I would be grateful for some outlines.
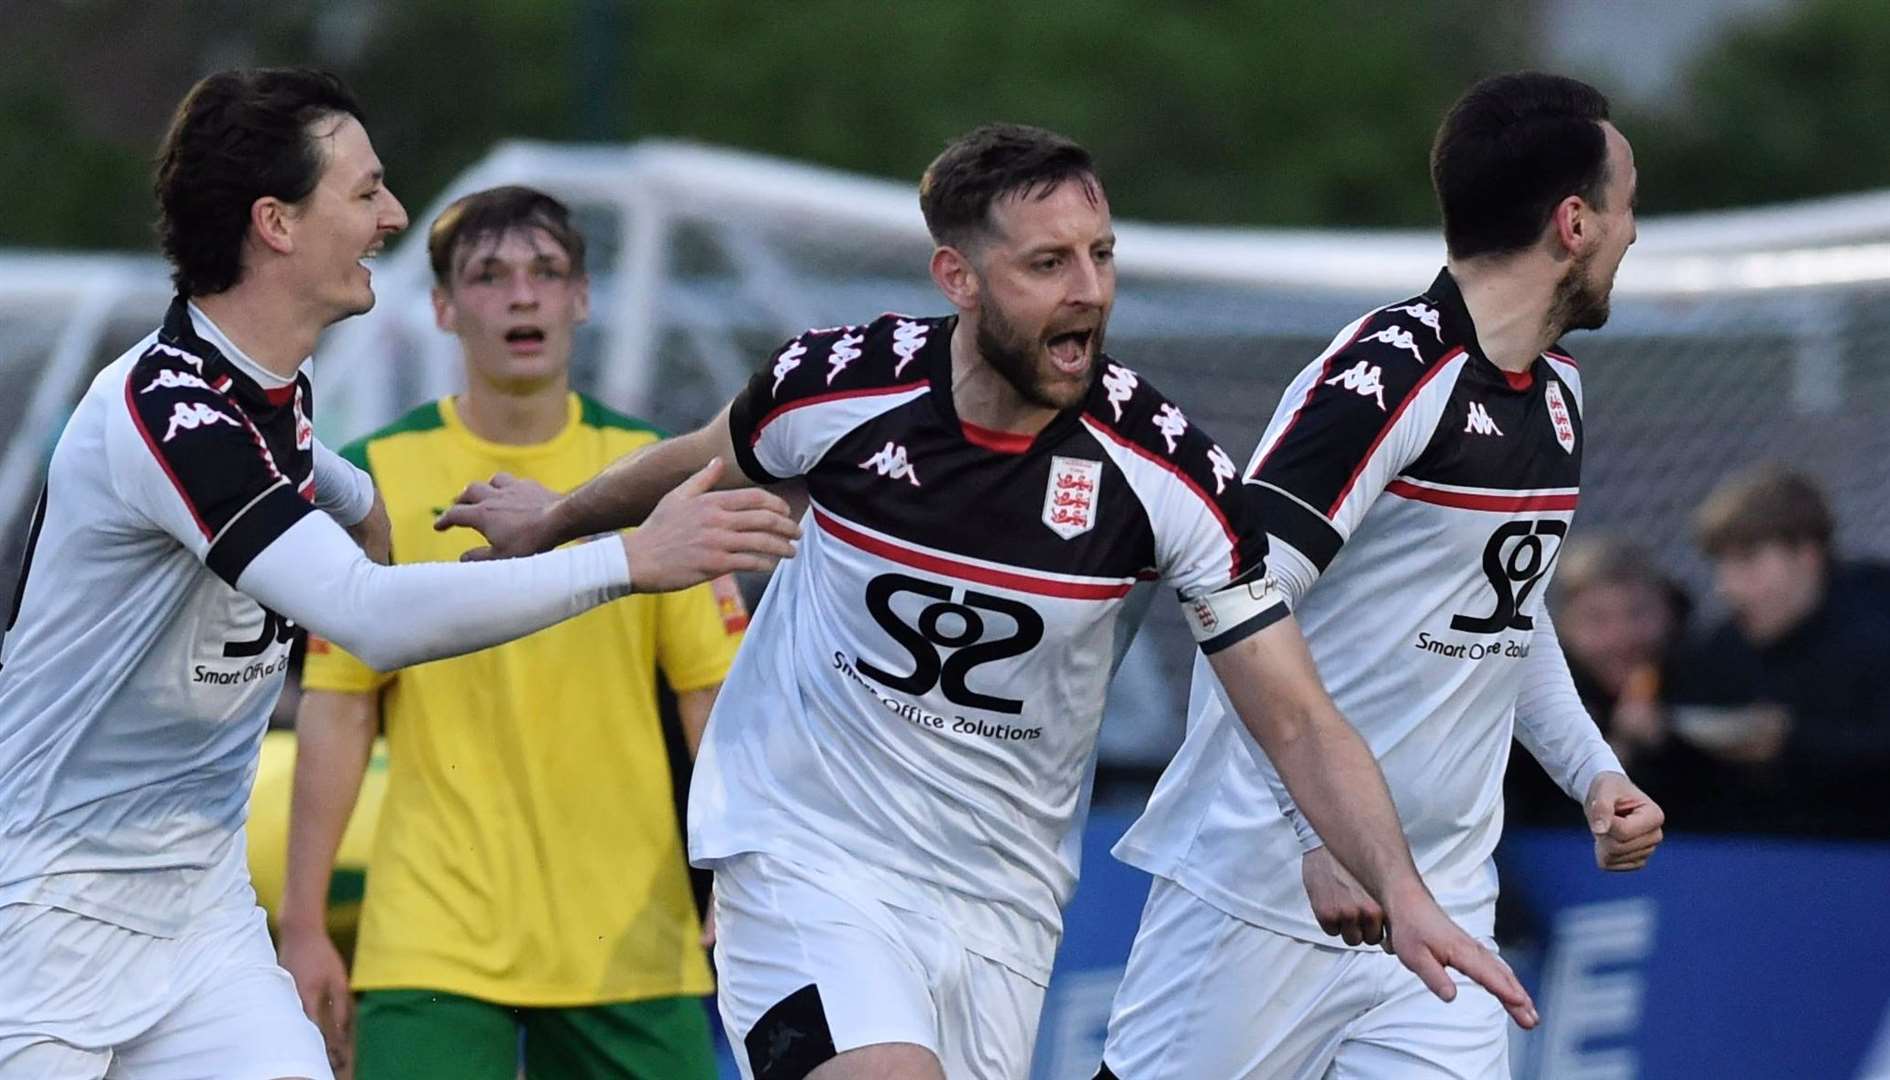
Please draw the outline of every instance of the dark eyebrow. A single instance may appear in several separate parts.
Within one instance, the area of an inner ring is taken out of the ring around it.
[[[384,180],[385,173],[383,167],[376,167],[368,172],[356,186],[363,188],[371,188],[380,186]]]

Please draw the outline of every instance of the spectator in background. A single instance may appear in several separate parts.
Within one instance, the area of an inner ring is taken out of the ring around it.
[[[1890,837],[1890,799],[1883,790],[1890,763],[1890,569],[1838,560],[1833,549],[1834,521],[1826,499],[1811,478],[1777,465],[1763,465],[1730,478],[1711,493],[1696,514],[1697,539],[1714,564],[1716,588],[1731,614],[1688,648],[1675,670],[1673,732],[1729,768],[1722,784],[1722,824],[1739,829],[1858,836]]]
[[[390,773],[366,890],[352,981],[360,993],[359,1077],[511,1080],[519,1074],[521,1031],[526,1077],[687,1080],[714,1076],[705,1006],[711,983],[686,870],[658,704],[658,669],[676,692],[687,745],[692,754],[747,619],[729,580],[675,594],[635,596],[500,648],[382,676],[328,644],[312,640],[303,684],[280,953],[342,1076],[348,1072],[352,1010],[347,973],[323,926],[329,873],[379,726],[388,729]],[[395,561],[452,560],[480,541],[470,531],[436,532],[433,518],[470,483],[503,471],[566,490],[659,435],[568,389],[574,329],[589,313],[583,239],[561,203],[529,188],[503,187],[463,197],[435,220],[429,238],[437,324],[460,339],[468,379],[464,394],[429,403],[341,452],[373,475],[390,508]]]
[[[1692,604],[1683,589],[1663,574],[1645,550],[1621,537],[1605,535],[1572,540],[1560,557],[1554,586],[1555,624],[1578,694],[1622,762],[1633,771],[1643,788],[1682,815],[1692,795],[1689,778],[1697,759],[1689,747],[1669,742],[1662,698],[1668,661],[1683,635]],[[1566,796],[1520,744],[1512,750],[1505,791],[1506,821],[1518,824],[1580,827]]]

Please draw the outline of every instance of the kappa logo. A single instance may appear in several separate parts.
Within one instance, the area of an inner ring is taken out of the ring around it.
[[[1231,458],[1217,445],[1212,445],[1208,452],[1208,460],[1216,482],[1216,495],[1224,493],[1226,481],[1236,476],[1239,470]]]
[[[865,338],[860,334],[848,333],[836,340],[832,348],[829,358],[830,370],[825,381],[831,386],[835,378],[853,361],[860,357],[862,351],[857,347]]]
[[[778,356],[771,373],[776,377],[770,392],[778,396],[780,386],[785,377],[800,365],[802,357],[806,354],[807,348],[801,341],[796,340],[783,350]]]
[[[1382,368],[1361,360],[1351,368],[1324,381],[1326,386],[1341,386],[1345,389],[1375,400],[1381,411],[1387,411],[1383,397]]]
[[[1396,326],[1387,326],[1376,333],[1362,339],[1360,343],[1373,342],[1382,342],[1400,349],[1408,350],[1420,364],[1424,363],[1424,358],[1416,343],[1413,335],[1406,329]]]
[[[1470,403],[1468,407],[1468,419],[1463,433],[1469,434],[1501,436],[1504,434],[1488,413],[1486,406],[1481,403]]]
[[[1415,302],[1406,306],[1390,308],[1390,312],[1407,314],[1423,325],[1432,330],[1440,344],[1442,343],[1441,324],[1441,317],[1438,310],[1422,302]]]
[[[212,389],[205,381],[196,375],[167,368],[159,370],[152,382],[143,388],[140,393],[149,393],[157,389],[191,388]]]
[[[1132,397],[1139,384],[1138,378],[1132,371],[1110,362],[1105,367],[1102,383],[1107,393],[1108,402],[1113,408],[1115,420],[1120,421],[1122,416],[1122,408]]]
[[[199,402],[180,402],[175,405],[163,442],[169,443],[180,430],[193,430],[203,426],[219,423],[224,423],[234,427],[243,427],[237,420],[209,405]]]
[[[929,331],[929,326],[907,320],[902,320],[895,326],[892,349],[900,358],[894,369],[895,378],[899,376],[907,365],[925,345]]]
[[[769,1032],[768,1055],[768,1064],[770,1068],[785,1059],[797,1041],[805,1041],[806,1035],[798,1029],[784,1023],[775,1027]]]
[[[915,487],[920,486],[920,481],[908,459],[906,448],[888,440],[882,449],[865,461],[860,463],[860,468],[894,480],[905,480]]]
[[[1164,437],[1170,455],[1175,452],[1178,441],[1187,430],[1188,421],[1179,409],[1173,403],[1164,403],[1154,416],[1155,425]]]
[[[203,371],[204,361],[192,353],[161,342],[153,342],[151,347],[152,351],[159,352],[179,359],[189,364],[200,373]]]

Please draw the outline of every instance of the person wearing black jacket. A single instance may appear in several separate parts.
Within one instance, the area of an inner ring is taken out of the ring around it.
[[[1890,770],[1890,686],[1882,675],[1890,665],[1890,566],[1842,561],[1834,554],[1834,520],[1823,494],[1810,477],[1768,464],[1731,478],[1711,494],[1695,515],[1698,541],[1714,562],[1716,588],[1730,615],[1691,643],[1675,665],[1671,690],[1673,732],[1726,767],[1714,816],[1731,829],[1854,837],[1890,838],[1890,804],[1881,787]]]

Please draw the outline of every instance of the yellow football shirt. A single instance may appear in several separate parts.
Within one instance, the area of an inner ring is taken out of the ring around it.
[[[425,988],[523,1006],[567,1006],[711,992],[693,904],[657,704],[657,670],[679,692],[716,685],[729,669],[746,619],[730,582],[671,594],[632,595],[510,644],[381,676],[330,644],[312,639],[303,679],[309,689],[380,693],[389,750],[387,788],[366,885],[353,979],[356,989]],[[393,555],[398,562],[453,560],[481,540],[467,528],[436,533],[431,523],[468,483],[503,471],[569,491],[620,455],[661,437],[654,430],[573,394],[564,431],[542,445],[512,446],[487,442],[466,429],[450,398],[429,404],[341,451],[372,474],[391,514]]]

